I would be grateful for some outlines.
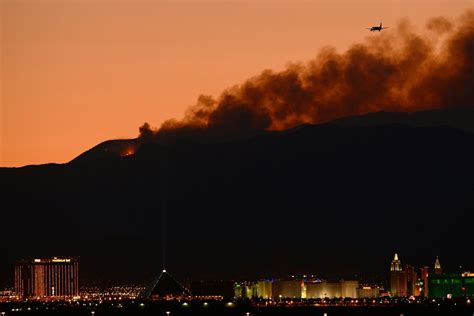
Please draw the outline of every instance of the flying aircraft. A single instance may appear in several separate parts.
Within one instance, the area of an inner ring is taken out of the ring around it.
[[[373,26],[369,28],[366,28],[372,32],[379,31],[379,32],[384,29],[386,29],[389,27],[382,27],[382,22],[380,22],[380,26]]]

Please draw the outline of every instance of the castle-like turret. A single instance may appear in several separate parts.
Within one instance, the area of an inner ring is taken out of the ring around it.
[[[391,271],[402,271],[401,261],[399,260],[398,255],[399,254],[395,253],[394,258],[391,263],[390,268]]]
[[[438,275],[442,274],[442,270],[441,265],[439,259],[439,257],[437,256],[435,261],[434,268],[434,272],[437,276]]]
[[[391,295],[396,297],[401,296],[407,296],[407,272],[402,269],[402,265],[397,253],[395,253],[394,257],[390,265],[390,289]]]

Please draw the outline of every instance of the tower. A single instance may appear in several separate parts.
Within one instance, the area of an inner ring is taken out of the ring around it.
[[[391,263],[390,270],[393,271],[402,271],[401,261],[399,260],[398,255],[399,254],[395,253],[394,258]]]
[[[15,265],[15,292],[23,299],[48,299],[52,298],[61,299],[68,299],[79,295],[79,287],[78,283],[79,275],[79,262],[78,258],[70,257],[54,257],[50,258],[41,258],[22,260],[17,261]]]
[[[406,271],[407,290],[406,293],[407,296],[416,296],[420,294],[418,293],[417,295],[416,285],[418,278],[417,279],[417,274],[414,267],[410,265],[406,265],[405,271]]]
[[[428,297],[428,285],[429,271],[429,267],[427,266],[422,267],[424,268],[420,268],[421,279],[423,283],[423,287],[420,290],[421,293],[422,291],[422,296],[427,297]]]
[[[442,270],[441,265],[439,259],[439,258],[437,255],[436,258],[434,266],[434,272],[437,276],[438,275],[442,274]]]
[[[401,286],[400,281],[402,273],[402,266],[397,254],[396,252],[392,261],[391,260],[390,269],[390,291],[392,296],[400,296],[401,292]]]

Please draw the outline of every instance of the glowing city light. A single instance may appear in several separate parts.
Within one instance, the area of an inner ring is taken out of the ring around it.
[[[67,258],[59,258],[55,257],[50,261],[57,263],[71,262],[71,259]]]

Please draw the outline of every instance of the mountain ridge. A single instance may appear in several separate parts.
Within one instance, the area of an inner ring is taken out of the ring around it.
[[[259,270],[275,276],[292,272],[319,271],[323,273],[380,271],[395,249],[414,264],[427,264],[422,259],[438,254],[464,266],[474,262],[474,255],[463,250],[470,246],[471,224],[474,220],[474,164],[474,133],[448,126],[420,127],[395,124],[372,126],[343,126],[324,124],[302,126],[286,133],[266,133],[251,138],[215,143],[142,144],[134,155],[107,157],[86,162],[0,170],[2,199],[2,222],[9,223],[1,229],[7,241],[0,244],[0,252],[6,254],[4,262],[0,262],[0,271],[5,271],[18,257],[36,255],[79,254],[85,263],[81,269],[85,276],[111,278],[123,275],[144,280],[160,266],[163,219],[161,213],[165,209],[169,249],[167,264],[177,278],[187,276],[225,278],[257,276]],[[348,267],[343,264],[348,256],[354,258],[354,266]]]
[[[458,129],[472,133],[474,133],[474,109],[470,108],[462,108],[458,109],[443,109],[414,112],[374,112],[363,115],[351,116],[337,119],[326,123],[318,124],[302,124],[286,130],[276,131],[262,131],[246,135],[237,139],[248,139],[268,135],[277,135],[293,133],[303,128],[310,127],[332,125],[343,127],[360,126],[379,126],[396,124],[417,127],[438,127],[445,126]],[[129,139],[113,139],[104,141],[80,154],[65,164],[51,163],[21,166],[10,169],[29,168],[50,165],[48,166],[71,164],[86,164],[91,161],[96,160],[119,159],[133,154],[139,147],[147,142],[137,138]],[[198,144],[231,142],[235,139],[221,140],[212,140],[204,139],[200,142],[199,137],[191,139],[180,139],[176,143],[194,143]],[[8,169],[11,167],[0,167],[0,169]]]

